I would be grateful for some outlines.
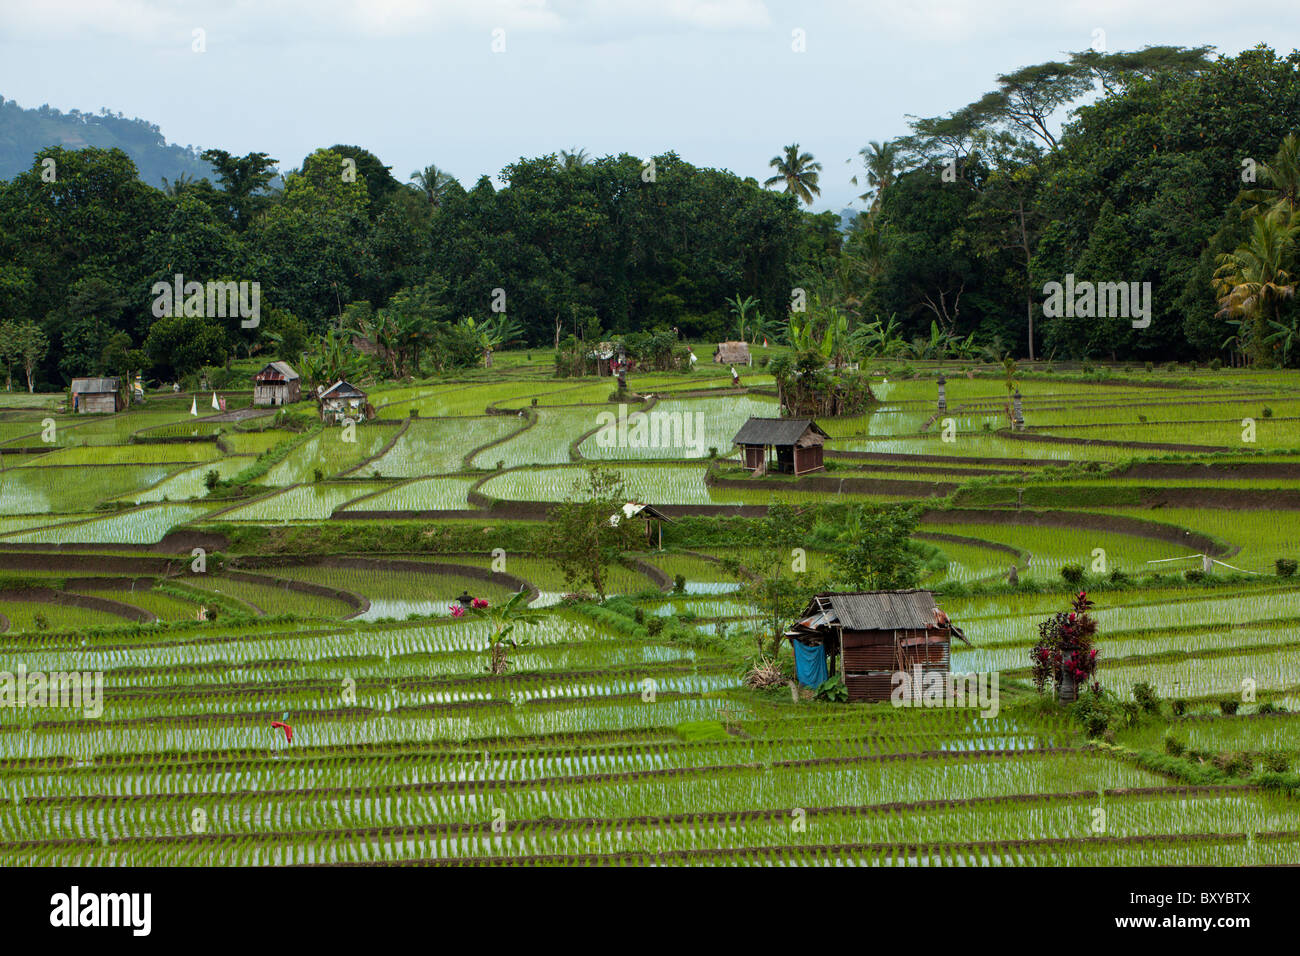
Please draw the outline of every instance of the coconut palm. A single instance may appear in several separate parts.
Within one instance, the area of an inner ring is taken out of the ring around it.
[[[1273,160],[1267,164],[1259,164],[1260,177],[1272,187],[1242,191],[1239,197],[1243,202],[1250,204],[1243,213],[1243,217],[1263,214],[1273,209],[1284,208],[1290,216],[1294,217],[1300,209],[1300,140],[1294,132],[1284,138]]]
[[[456,180],[452,174],[432,164],[423,169],[414,171],[410,177],[411,184],[418,190],[426,195],[431,205],[440,207],[446,194],[448,187]]]
[[[586,150],[582,148],[575,147],[571,150],[561,150],[560,154],[560,158],[562,166],[565,170],[570,170],[582,167],[588,164],[589,160],[589,156]]]
[[[874,213],[878,208],[884,192],[894,181],[897,170],[899,149],[896,143],[892,142],[881,143],[871,140],[868,145],[859,151],[866,167],[866,178],[869,190],[858,198],[865,200],[871,199],[871,212]]]
[[[1293,271],[1298,222],[1285,206],[1277,204],[1268,213],[1255,216],[1248,241],[1233,251],[1219,256],[1213,282],[1220,306],[1219,316],[1243,319],[1238,336],[1251,350],[1257,362],[1267,359],[1267,332],[1280,317],[1280,304],[1295,295],[1296,277]]]
[[[792,193],[805,204],[812,205],[813,195],[821,195],[818,183],[821,166],[820,162],[815,162],[811,153],[799,153],[799,145],[796,143],[785,147],[784,154],[773,157],[768,164],[778,172],[764,182],[764,186],[770,187],[785,182],[785,192]]]

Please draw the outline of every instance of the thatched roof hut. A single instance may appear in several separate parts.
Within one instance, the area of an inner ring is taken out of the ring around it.
[[[713,354],[713,362],[734,365],[738,364],[751,365],[753,362],[748,343],[741,341],[729,341],[718,343]]]

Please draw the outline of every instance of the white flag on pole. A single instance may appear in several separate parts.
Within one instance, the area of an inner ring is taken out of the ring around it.
[[[212,407],[218,411],[221,407],[216,393],[214,390],[212,398]]]
[[[190,415],[197,416],[197,401],[196,396],[192,401],[192,406],[190,411]]]

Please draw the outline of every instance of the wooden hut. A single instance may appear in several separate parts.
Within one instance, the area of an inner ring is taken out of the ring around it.
[[[356,421],[363,420],[373,411],[368,403],[366,393],[344,380],[340,380],[318,395],[322,420],[338,423],[347,420]]]
[[[285,362],[276,361],[268,364],[254,376],[254,387],[253,404],[259,406],[278,406],[300,401],[300,375]]]
[[[646,541],[650,547],[662,550],[662,523],[671,519],[650,505],[633,502],[628,502],[622,506],[621,511],[611,516],[609,520],[610,525],[616,526],[625,520],[641,519],[645,521]]]
[[[810,418],[765,418],[751,417],[734,436],[732,443],[741,447],[744,466],[758,474],[773,471],[797,476],[823,469],[823,444],[828,435]]]
[[[718,343],[713,354],[714,363],[735,365],[740,364],[752,366],[753,362],[748,343],[742,341],[730,341]]]
[[[70,389],[73,412],[79,414],[111,414],[122,410],[125,406],[125,401],[121,393],[120,379],[116,377],[104,377],[100,378],[73,378]]]
[[[902,672],[910,680],[918,673],[922,678],[931,673],[949,674],[950,640],[953,634],[969,645],[961,631],[953,627],[928,590],[917,589],[896,591],[834,592],[815,594],[798,622],[784,634],[790,641],[823,648],[828,660],[840,659],[850,701],[890,701],[896,674]]]

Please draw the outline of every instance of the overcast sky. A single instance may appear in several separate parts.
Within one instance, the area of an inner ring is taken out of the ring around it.
[[[766,179],[768,162],[785,144],[797,142],[823,163],[821,208],[840,210],[864,190],[850,185],[861,146],[907,132],[907,114],[939,116],[993,89],[996,74],[1099,44],[1112,51],[1155,44],[1210,45],[1229,55],[1264,41],[1284,52],[1300,45],[1300,17],[1294,0],[1257,0],[1244,6],[1213,0],[1093,0],[1089,2],[910,0],[891,2],[782,2],[771,0],[335,0],[0,0],[0,93],[28,108],[41,105],[95,112],[102,107],[157,123],[170,142],[239,153],[262,150],[294,168],[311,149],[340,142],[370,148],[404,182],[415,168],[436,162],[467,185],[517,159],[577,146],[593,155],[626,152],[643,157],[673,149],[690,162]],[[194,30],[203,29],[206,52],[194,53]],[[804,32],[805,52],[794,51],[796,29]]]

